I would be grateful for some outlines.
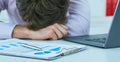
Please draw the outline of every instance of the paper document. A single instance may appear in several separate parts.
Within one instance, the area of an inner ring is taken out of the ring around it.
[[[0,40],[0,55],[4,55],[15,56],[22,57],[31,58],[40,59],[51,60],[56,59],[63,56],[75,53],[82,51],[86,49],[86,46],[82,45],[69,45],[54,43],[46,43],[45,41],[45,44],[43,40],[43,42],[37,42],[39,41],[35,42],[29,41],[29,42],[26,40],[12,39],[8,39],[10,40]]]

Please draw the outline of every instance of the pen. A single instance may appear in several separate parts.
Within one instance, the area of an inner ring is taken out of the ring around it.
[[[80,51],[85,50],[85,48],[73,48],[71,49],[61,53],[60,56],[65,56],[71,54],[76,53]]]
[[[42,51],[42,48],[32,45],[25,43],[21,43],[20,46],[31,49],[39,51]]]

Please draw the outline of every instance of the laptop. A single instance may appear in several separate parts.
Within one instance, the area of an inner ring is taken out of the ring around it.
[[[109,33],[107,34],[100,34],[92,35],[78,36],[68,37],[63,40],[65,40],[78,43],[83,44],[95,46],[97,47],[108,48],[120,47],[120,0],[117,6],[116,11],[117,12],[115,12],[111,27],[110,28]]]

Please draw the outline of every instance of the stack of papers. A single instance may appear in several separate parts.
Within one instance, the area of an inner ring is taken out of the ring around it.
[[[63,44],[51,43],[41,42],[35,41],[37,42],[33,41],[35,42],[24,40],[14,39],[10,39],[8,40],[1,40],[0,43],[0,55],[4,55],[15,56],[22,57],[31,58],[40,59],[51,60],[59,58],[63,56],[68,55],[82,51],[86,49],[86,46],[82,45],[67,45]]]

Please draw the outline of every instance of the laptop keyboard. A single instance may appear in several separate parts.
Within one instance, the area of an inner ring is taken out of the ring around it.
[[[97,39],[93,38],[95,39],[86,39],[87,41],[91,41],[98,42],[105,43],[106,39],[107,38],[95,38]]]

